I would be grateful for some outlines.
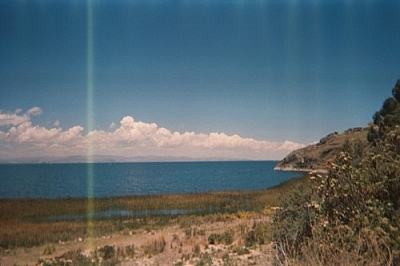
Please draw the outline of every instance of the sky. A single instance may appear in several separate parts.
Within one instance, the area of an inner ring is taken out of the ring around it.
[[[132,157],[165,156],[267,160],[281,159],[291,151],[317,141],[326,135],[336,131],[341,132],[349,128],[366,126],[391,92],[400,74],[400,1],[394,0],[365,1],[347,0],[267,0],[263,1],[225,0],[208,1],[192,0],[181,1],[41,0],[0,1],[0,160],[45,156],[53,157],[106,155]]]

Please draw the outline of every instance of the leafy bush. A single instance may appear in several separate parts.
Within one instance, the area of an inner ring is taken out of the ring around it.
[[[63,254],[62,255],[48,261],[44,259],[39,259],[37,265],[55,266],[74,265],[96,265],[96,263],[92,262],[92,258],[88,257],[87,257],[83,254],[81,249],[76,249],[78,250],[69,251]]]
[[[114,247],[112,246],[106,245],[106,246],[99,248],[99,250],[98,251],[103,260],[106,260],[114,258],[116,254],[116,251]]]
[[[309,207],[309,203],[311,202],[311,190],[303,187],[304,186],[300,186],[295,188],[292,194],[283,200],[281,208],[277,209],[273,217],[273,230],[272,237],[275,241],[277,250],[279,250],[279,256],[292,257],[296,257],[304,240],[312,235],[312,225],[315,218],[315,209]]]
[[[132,258],[135,256],[135,247],[132,243],[132,245],[129,245],[125,246],[125,256]]]
[[[232,230],[226,230],[225,232],[221,234],[213,233],[209,235],[208,239],[208,243],[211,244],[222,244],[229,245],[233,243],[234,237],[234,231]]]
[[[234,237],[234,231],[232,230],[226,230],[222,235],[221,237],[222,241],[224,244],[229,245],[233,243]]]
[[[245,246],[247,247],[251,247],[257,245],[262,245],[265,243],[265,239],[270,233],[270,228],[263,223],[259,223],[261,224],[255,224],[252,229],[248,231],[245,237]]]
[[[57,249],[53,246],[55,245],[47,245],[44,250],[43,253],[43,255],[49,255],[53,254],[56,250]]]
[[[244,255],[250,254],[250,251],[246,248],[243,248],[239,249],[237,253],[239,256]]]
[[[215,244],[219,244],[221,241],[221,235],[219,234],[213,233],[209,235],[208,239],[208,243],[213,245]]]
[[[395,210],[391,196],[392,182],[386,177],[371,175],[371,169],[365,168],[359,169],[352,166],[351,157],[343,151],[329,167],[328,175],[316,174],[311,176],[312,188],[310,192],[298,190],[282,205],[282,209],[278,211],[274,217],[274,223],[277,225],[273,235],[280,260],[290,261],[296,264],[303,263],[307,265],[319,264],[330,265],[390,265],[398,256],[394,250],[398,250],[399,228],[398,219],[392,219],[400,215]],[[372,156],[370,158],[364,159],[362,163],[377,158]],[[381,180],[385,178],[388,182]]]
[[[275,227],[273,236],[276,246],[277,258],[282,264],[291,265],[400,265],[400,145],[400,112],[399,95],[400,87],[393,90],[395,98],[390,98],[385,101],[381,110],[374,115],[374,122],[371,126],[368,138],[370,145],[365,149],[359,144],[347,144],[334,161],[329,163],[326,174],[313,173],[310,177],[311,181],[311,190],[299,189],[281,204],[282,209],[278,210],[274,216]],[[400,85],[400,80],[395,86]]]

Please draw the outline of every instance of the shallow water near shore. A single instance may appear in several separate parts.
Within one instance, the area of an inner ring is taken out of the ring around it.
[[[47,199],[66,198],[86,198],[91,190],[93,198],[101,198],[127,196],[193,193],[218,191],[251,190],[267,189],[293,178],[301,177],[304,173],[274,171],[275,161],[231,161],[229,162],[171,162],[149,163],[105,163],[83,164],[6,164],[0,165],[0,177],[2,184],[0,188],[0,199],[16,199],[43,198]],[[93,176],[88,176],[89,168],[93,170]],[[87,182],[90,177],[93,182]]]
[[[200,212],[199,210],[173,209],[160,209],[150,210],[152,209],[144,210],[135,210],[113,209],[109,209],[102,211],[96,211],[90,214],[90,219],[99,220],[117,218],[136,218],[140,217],[161,216],[171,216],[182,215],[195,214]],[[89,218],[89,214],[64,214],[47,217],[42,218],[38,219],[34,219],[34,221],[45,221],[49,222],[66,221],[87,221]]]

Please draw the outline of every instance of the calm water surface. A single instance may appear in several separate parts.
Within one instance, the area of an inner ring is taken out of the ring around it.
[[[93,170],[93,196],[97,198],[136,195],[149,195],[173,193],[187,193],[234,190],[251,190],[266,189],[293,178],[302,176],[302,173],[290,172],[281,172],[273,171],[276,161],[242,161],[238,162],[183,162],[137,163],[120,163],[68,164],[6,164],[0,165],[0,198],[53,198],[88,197],[88,170],[91,166]]]

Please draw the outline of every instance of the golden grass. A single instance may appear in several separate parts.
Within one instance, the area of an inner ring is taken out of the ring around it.
[[[278,204],[279,200],[282,196],[290,191],[290,188],[297,184],[306,182],[307,178],[298,178],[286,182],[280,185],[267,190],[247,191],[232,191],[186,194],[172,194],[108,198],[94,199],[93,202],[94,211],[101,211],[113,209],[130,210],[163,210],[174,209],[199,210],[200,213],[205,213],[200,210],[212,210],[210,212],[227,211],[235,211],[243,210],[261,211],[266,206],[274,206]],[[0,221],[11,221],[32,220],[60,215],[86,214],[89,199],[73,199],[20,199],[0,200]]]
[[[143,246],[144,252],[144,254],[149,255],[155,255],[163,252],[165,248],[166,244],[166,242],[164,236],[159,236],[159,237],[148,242]]]
[[[66,241],[74,240],[88,237],[88,224],[86,220],[54,221],[45,220],[47,218],[62,215],[83,215],[87,213],[88,199],[13,199],[11,200],[0,200],[0,250],[21,247],[29,247]],[[299,179],[294,179],[267,190],[249,191],[236,191],[184,194],[121,197],[97,199],[93,200],[93,211],[101,211],[113,209],[128,210],[171,210],[175,209],[197,211],[196,215],[208,219],[227,219],[229,213],[234,214],[238,217],[245,215],[265,214],[265,209],[278,204],[280,198],[289,193],[291,188],[299,183],[305,183],[308,179],[304,177]],[[117,217],[106,219],[98,219],[93,222],[93,236],[101,236],[112,233],[141,228],[154,228],[163,226],[173,223],[180,223],[186,219],[180,221],[174,217],[162,215],[156,216],[125,217]]]

